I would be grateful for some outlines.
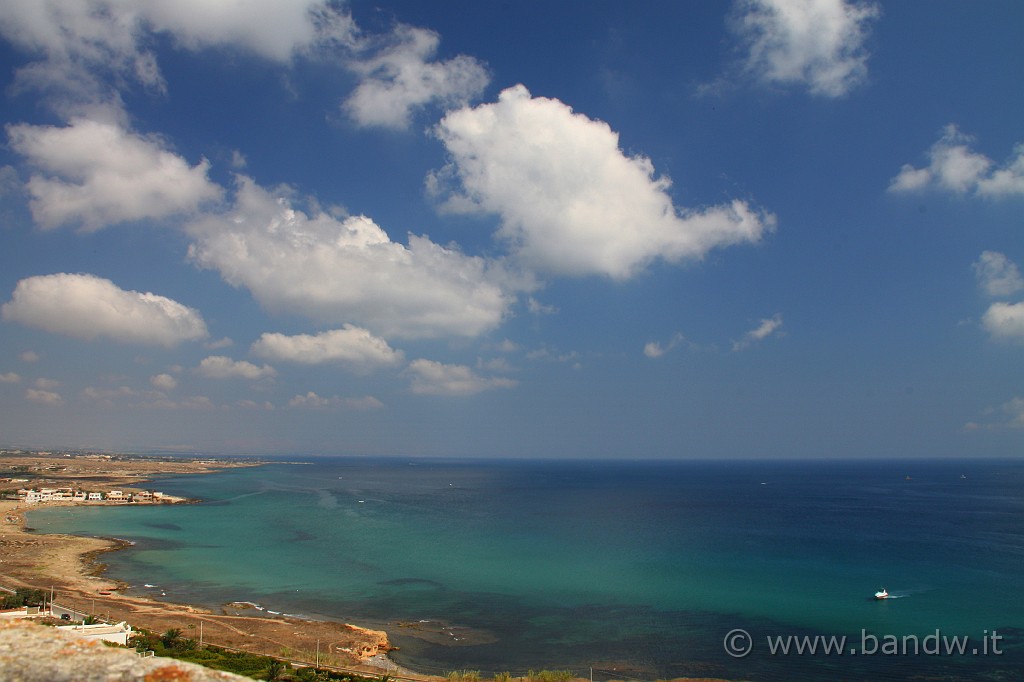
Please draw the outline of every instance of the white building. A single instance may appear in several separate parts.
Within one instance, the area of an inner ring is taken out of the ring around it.
[[[132,628],[125,622],[121,622],[113,625],[104,623],[89,625],[76,625],[58,626],[57,629],[70,632],[83,638],[90,639],[97,639],[116,643],[126,647]]]

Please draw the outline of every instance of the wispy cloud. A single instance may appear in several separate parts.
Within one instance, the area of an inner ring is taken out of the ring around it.
[[[1016,264],[1001,252],[985,251],[980,256],[973,266],[978,282],[987,295],[998,297],[1003,297],[1012,295],[1024,289],[1024,281]]]
[[[774,334],[778,333],[782,326],[783,322],[781,314],[777,314],[770,318],[762,319],[757,327],[747,332],[742,339],[733,343],[733,350],[736,351],[742,350],[769,337]]]
[[[991,408],[985,411],[989,419],[979,422],[968,422],[963,428],[968,431],[987,430],[1024,429],[1024,398],[1015,397],[996,408]]]
[[[677,331],[667,343],[663,345],[659,342],[655,341],[648,342],[644,347],[643,352],[646,357],[656,359],[661,357],[685,341],[685,336]]]
[[[383,403],[373,396],[365,396],[361,398],[344,398],[336,396],[322,397],[311,391],[303,395],[296,395],[288,403],[289,407],[295,408],[328,409],[342,408],[358,410],[364,410],[379,409],[384,407]]]
[[[424,359],[413,360],[406,371],[410,378],[412,392],[418,394],[461,396],[467,396],[494,389],[515,387],[519,383],[511,379],[500,377],[486,377],[476,374],[470,367],[462,365],[450,365]]]

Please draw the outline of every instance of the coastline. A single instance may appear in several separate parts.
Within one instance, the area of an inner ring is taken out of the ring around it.
[[[385,656],[392,648],[386,632],[331,620],[288,617],[259,610],[255,606],[238,602],[223,605],[219,612],[209,608],[124,594],[128,584],[105,576],[103,555],[132,546],[127,540],[37,533],[25,524],[25,513],[34,508],[8,500],[0,500],[0,551],[0,586],[8,588],[24,587],[54,592],[54,603],[115,622],[126,621],[134,627],[159,632],[178,627],[189,637],[209,644],[312,664],[319,660],[322,666],[341,668],[368,675],[385,674],[418,680],[436,679],[401,667]]]
[[[385,656],[393,648],[385,632],[327,619],[292,618],[255,609],[237,609],[228,603],[217,609],[126,594],[129,584],[107,577],[103,556],[132,545],[124,539],[38,533],[26,524],[26,513],[57,506],[116,506],[110,503],[54,502],[27,504],[20,500],[0,499],[0,587],[37,589],[53,593],[56,604],[115,622],[126,621],[134,627],[159,632],[178,627],[189,637],[210,644],[312,664],[319,663],[368,675],[386,674],[416,680],[432,679],[401,667]],[[262,461],[105,456],[63,457],[44,453],[3,457],[0,463],[23,478],[6,479],[13,486],[79,486],[83,483],[102,489],[138,489],[156,476],[211,473],[240,466],[261,466]]]
[[[387,632],[345,623],[322,614],[297,617],[265,610],[257,604],[238,601],[217,605],[182,604],[125,592],[133,587],[105,575],[104,555],[128,547],[133,543],[121,539],[38,533],[25,526],[25,512],[55,506],[87,506],[77,503],[50,503],[30,506],[0,499],[0,586],[54,590],[56,603],[115,622],[124,620],[136,627],[160,633],[176,627],[186,637],[210,644],[312,665],[319,660],[320,665],[354,673],[422,682],[444,680],[444,675],[423,673],[399,665],[386,654],[394,649]],[[416,639],[449,644],[453,634],[437,622],[437,632],[419,622],[389,621],[381,626],[414,630]],[[674,678],[688,682],[725,682],[717,678]],[[218,470],[208,468],[203,471],[176,471],[172,473],[204,473]],[[637,679],[626,674],[625,679]]]

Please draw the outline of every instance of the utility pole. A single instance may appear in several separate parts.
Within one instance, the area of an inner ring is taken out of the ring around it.
[[[316,641],[316,668],[319,668],[319,647],[320,641],[318,638]]]

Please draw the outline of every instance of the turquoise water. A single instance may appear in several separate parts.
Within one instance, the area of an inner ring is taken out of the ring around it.
[[[158,481],[159,490],[206,500],[200,505],[127,508],[58,508],[33,512],[28,522],[41,531],[121,537],[137,543],[132,549],[108,555],[109,573],[151,596],[212,605],[244,599],[289,614],[332,617],[384,627],[401,649],[392,656],[400,663],[432,672],[459,669],[524,671],[529,668],[598,668],[597,676],[716,676],[747,680],[908,679],[924,672],[938,679],[1024,679],[1021,650],[1024,602],[1024,464],[1016,462],[562,462],[327,459],[301,465],[281,464]],[[863,630],[878,637],[933,634],[936,629],[980,643],[986,633],[1000,632],[1001,656],[784,656],[768,652],[767,635],[848,635],[859,646]],[[750,632],[755,650],[742,659],[723,652],[723,636],[736,627]],[[883,585],[897,598],[882,603],[869,598]],[[421,636],[423,632],[443,628],[443,638]]]

